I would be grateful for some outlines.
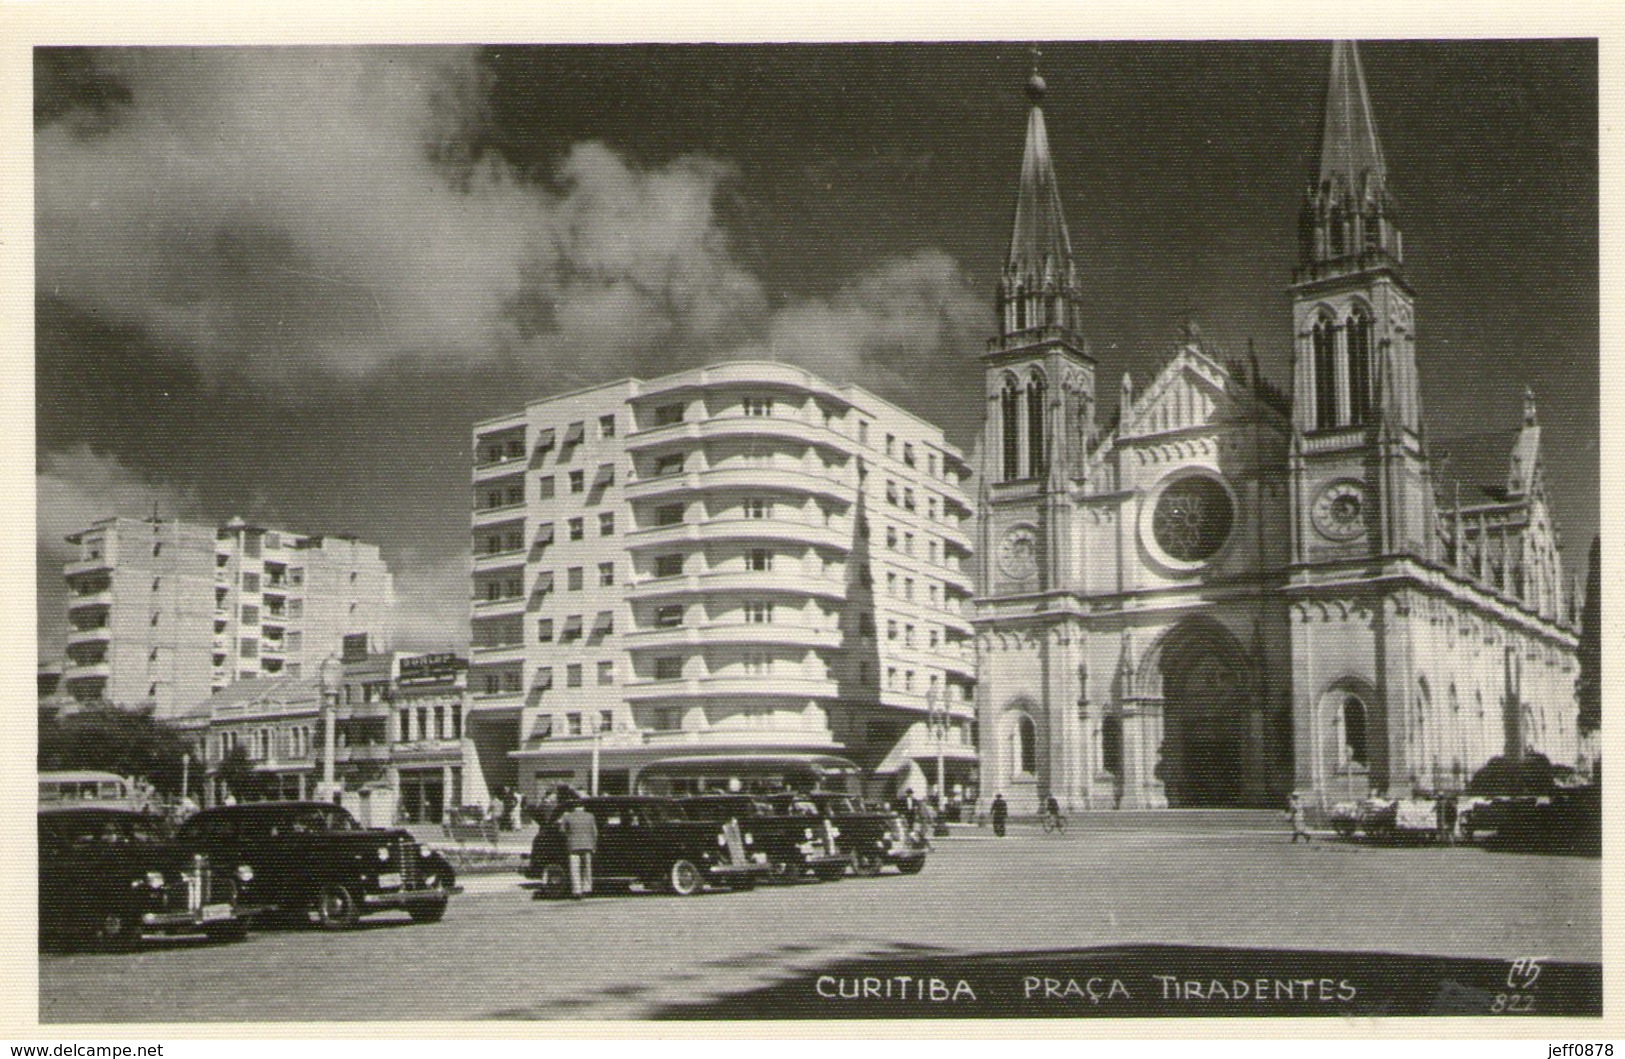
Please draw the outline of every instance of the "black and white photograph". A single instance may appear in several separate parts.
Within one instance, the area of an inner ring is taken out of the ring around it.
[[[42,1028],[164,1025],[280,1036],[303,1024],[686,1023],[706,1034],[732,1023],[957,1020],[1282,1020],[1438,1029],[1518,1036],[1552,1016],[1603,1028],[1599,39],[1595,36],[1347,36],[1336,22],[1277,40],[1106,37],[1075,17],[959,40],[601,41],[148,45],[54,39],[31,46],[36,649],[37,907],[37,1021]]]

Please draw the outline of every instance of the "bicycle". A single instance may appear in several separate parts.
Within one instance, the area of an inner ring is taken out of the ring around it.
[[[1064,834],[1067,824],[1067,818],[1060,814],[1045,813],[1042,817],[1041,824],[1044,833]]]

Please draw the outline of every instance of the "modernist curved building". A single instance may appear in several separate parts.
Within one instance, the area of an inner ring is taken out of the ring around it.
[[[675,757],[799,753],[841,754],[859,762],[885,791],[934,787],[939,746],[949,789],[973,782],[974,732],[968,465],[938,428],[857,387],[832,385],[799,368],[738,361],[646,381],[629,379],[531,404],[523,412],[474,427],[472,730],[493,783],[503,776],[532,794],[563,781],[590,788],[596,769],[601,792],[632,789],[641,767]]]

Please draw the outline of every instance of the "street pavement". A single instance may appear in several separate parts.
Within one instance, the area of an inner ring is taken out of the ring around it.
[[[785,1017],[841,1016],[838,1000],[820,1000],[811,984],[841,968],[929,955],[938,967],[1045,952],[1139,946],[1343,954],[1384,953],[1510,961],[1528,957],[1595,965],[1601,962],[1601,866],[1598,860],[1496,853],[1474,848],[1379,848],[1329,841],[1290,846],[1276,816],[1269,826],[1167,822],[1155,829],[1125,830],[1076,818],[1064,837],[1018,827],[1004,840],[970,827],[939,840],[924,873],[676,897],[635,893],[576,902],[535,901],[514,873],[469,875],[442,923],[421,926],[394,915],[367,921],[355,932],[265,931],[230,946],[162,939],[136,954],[46,953],[40,957],[40,1018],[47,1022],[218,1022],[692,1018],[723,1010],[752,992],[805,982],[809,1006]]]

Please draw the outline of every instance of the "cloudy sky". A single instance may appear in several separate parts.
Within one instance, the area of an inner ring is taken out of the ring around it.
[[[1024,45],[907,45],[47,50],[35,51],[37,543],[40,657],[54,656],[63,641],[62,536],[112,512],[221,521],[236,515],[301,532],[348,532],[379,543],[397,576],[401,647],[461,646],[466,640],[470,423],[580,385],[745,356],[801,362],[835,381],[859,383],[939,423],[967,450],[981,423],[979,350],[991,326],[990,295],[1006,240],[1025,123]],[[1432,446],[1472,481],[1502,475],[1526,382],[1540,396],[1547,466],[1571,571],[1579,572],[1598,519],[1598,251],[1597,52],[1594,42],[1373,42],[1361,48],[1419,295],[1419,345]],[[1088,308],[1086,327],[1110,396],[1125,369],[1145,380],[1189,317],[1231,355],[1254,343],[1266,372],[1285,385],[1297,207],[1316,144],[1328,44],[1046,43],[1047,120]]]

